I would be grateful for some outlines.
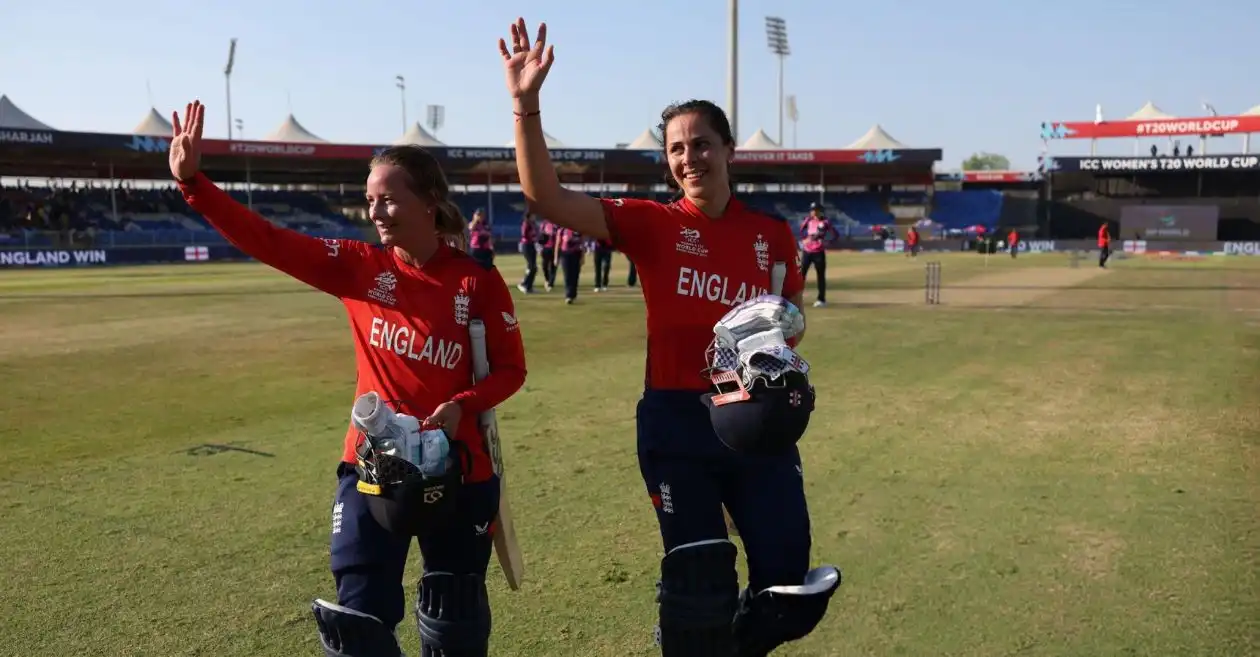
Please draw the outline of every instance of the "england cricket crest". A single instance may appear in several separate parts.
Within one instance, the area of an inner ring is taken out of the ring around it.
[[[762,271],[769,271],[770,257],[769,251],[770,246],[763,236],[759,234],[754,245],[754,249],[756,257],[757,268]]]
[[[454,321],[461,326],[468,326],[470,298],[462,289],[454,296]]]

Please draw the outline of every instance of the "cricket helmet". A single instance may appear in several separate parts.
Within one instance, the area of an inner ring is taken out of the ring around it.
[[[809,364],[784,344],[764,344],[756,348],[741,350],[721,345],[721,339],[715,339],[708,351],[710,366],[706,371],[713,390],[702,395],[701,400],[708,408],[714,432],[722,443],[735,452],[766,454],[780,452],[794,446],[805,434],[815,403],[815,390],[808,378]]]
[[[356,469],[359,479],[357,490],[364,495],[370,513],[375,521],[389,532],[410,537],[421,537],[443,529],[455,507],[467,471],[472,463],[465,444],[451,439],[450,462],[444,474],[437,476],[425,476],[417,466],[404,458],[379,448],[371,438],[361,432],[356,449]]]

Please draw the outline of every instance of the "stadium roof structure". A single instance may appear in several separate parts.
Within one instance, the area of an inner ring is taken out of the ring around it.
[[[263,141],[292,143],[328,143],[327,141],[315,135],[309,131],[297,121],[294,115],[290,113],[281,125],[263,139]]]
[[[22,110],[5,95],[0,95],[0,128],[28,130],[53,130],[55,129],[37,120]]]
[[[132,132],[133,134],[140,135],[160,137],[170,137],[173,133],[173,127],[170,121],[164,118],[155,108],[151,108],[142,121],[139,122]]]
[[[874,124],[864,135],[844,148],[849,149],[876,150],[904,150],[910,147],[894,138],[878,124]]]
[[[162,180],[170,178],[167,156],[170,146],[169,117],[161,117],[153,107],[133,132],[100,132],[53,129],[19,111],[5,98],[5,115],[10,123],[29,127],[0,127],[0,175],[75,178]],[[276,130],[261,139],[205,139],[202,144],[203,168],[214,181],[266,184],[359,184],[363,179],[363,164],[390,144],[386,143],[332,143],[310,132],[290,113]],[[853,185],[932,184],[932,166],[942,158],[940,148],[820,148],[784,149],[761,131],[735,152],[732,160],[742,184],[816,183]],[[574,148],[544,133],[558,177],[565,184],[620,184],[646,186],[660,184],[665,159],[653,130],[647,129],[631,144],[618,148]],[[421,143],[437,158],[452,185],[512,185],[518,182],[514,144],[505,147],[444,144],[418,124],[412,125],[395,142]],[[889,140],[867,140],[870,144],[889,145]]]
[[[649,128],[643,131],[640,135],[630,142],[625,148],[636,150],[656,150],[664,147],[663,145],[657,138],[653,129]]]
[[[420,122],[415,122],[399,139],[394,142],[394,145],[413,145],[425,147],[439,147],[446,145],[437,139],[421,126]]]
[[[768,150],[779,150],[781,147],[760,128],[738,149],[747,150],[761,151]]]
[[[1177,117],[1170,114],[1157,107],[1153,102],[1149,101],[1139,109],[1126,117],[1126,120],[1172,119]]]
[[[1240,113],[1240,116],[1260,116],[1260,105],[1257,105],[1245,111]]]

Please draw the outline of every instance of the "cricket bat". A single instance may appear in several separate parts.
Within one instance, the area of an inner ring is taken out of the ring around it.
[[[781,295],[786,275],[786,263],[780,261],[774,263],[771,270],[771,287],[770,292],[777,296]],[[728,532],[731,536],[739,536],[738,530],[725,507],[723,507],[723,512]]]
[[[498,560],[511,590],[518,590],[523,580],[524,572],[523,559],[516,536],[508,499],[508,493],[495,411],[491,408],[478,416],[478,425],[494,470],[500,481],[500,499],[498,512],[494,524],[493,543]],[[489,366],[486,343],[486,331],[484,323],[478,319],[471,319],[469,325],[474,383],[483,379],[489,374]]]

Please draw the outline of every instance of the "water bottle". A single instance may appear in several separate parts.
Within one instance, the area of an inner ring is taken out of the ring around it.
[[[395,412],[374,392],[368,392],[357,398],[352,407],[351,419],[355,427],[372,438],[372,441],[378,451],[396,457],[401,446],[395,436],[394,425]]]
[[[444,475],[446,471],[450,445],[445,433],[440,430],[429,430],[421,433],[420,437],[423,447],[423,457],[419,467],[423,475],[430,477],[438,477]]]
[[[400,448],[398,456],[418,466],[421,464],[421,456],[420,421],[416,417],[401,413],[394,415],[392,431]]]

